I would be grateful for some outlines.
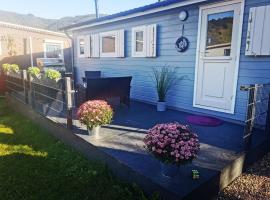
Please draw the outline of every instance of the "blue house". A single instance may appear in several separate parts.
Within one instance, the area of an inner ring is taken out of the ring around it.
[[[77,80],[81,81],[85,71],[98,70],[105,76],[132,76],[131,98],[137,100],[153,104],[157,103],[157,96],[152,78],[152,67],[160,67],[165,65],[176,68],[179,77],[186,77],[175,85],[166,99],[168,105],[174,109],[207,114],[225,118],[230,120],[243,121],[246,114],[247,92],[240,91],[240,85],[270,83],[270,0],[167,0],[138,8],[65,27],[66,30],[72,31],[74,39],[74,67],[77,72]]]

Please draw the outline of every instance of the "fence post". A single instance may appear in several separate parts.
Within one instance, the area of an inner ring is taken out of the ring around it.
[[[65,87],[66,91],[65,92],[66,96],[67,116],[66,115],[67,119],[67,127],[70,129],[72,129],[72,94],[73,90],[72,92],[71,82],[71,78],[69,77],[65,77]]]
[[[29,73],[28,76],[29,90],[28,96],[29,100],[29,103],[33,110],[35,108],[34,93],[32,82],[33,82],[33,78]]]
[[[28,90],[27,77],[27,72],[28,71],[24,70],[22,72],[23,85],[24,91],[25,103],[28,104],[29,104],[28,94]]]

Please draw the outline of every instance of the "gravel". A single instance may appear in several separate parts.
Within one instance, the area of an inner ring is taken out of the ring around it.
[[[244,173],[234,181],[222,191],[220,193],[217,199],[218,200],[270,200],[270,153],[268,153],[268,154],[264,156],[262,160],[259,161],[247,169],[248,170]]]

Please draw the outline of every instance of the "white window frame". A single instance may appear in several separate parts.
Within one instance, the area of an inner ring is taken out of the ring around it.
[[[80,59],[81,58],[85,57],[86,51],[86,43],[85,36],[79,36],[78,35],[77,40],[76,44],[77,42],[76,48],[77,46],[77,55]],[[84,40],[84,52],[82,55],[80,52],[80,40]]]
[[[118,47],[117,47],[119,38],[117,38],[117,35],[118,31],[116,30],[114,31],[112,31],[100,33],[100,57],[118,57],[117,52]],[[110,53],[103,52],[102,46],[103,47],[102,43],[102,39],[103,37],[107,37],[109,36],[114,36],[115,38],[115,52],[108,52]]]
[[[144,57],[148,56],[146,54],[146,47],[147,43],[146,45],[147,34],[146,30],[147,26],[140,26],[132,28],[132,57]],[[143,51],[139,51],[141,52],[136,51],[136,33],[139,32],[143,32]]]
[[[60,58],[60,59],[64,60],[64,42],[62,41],[57,40],[45,39],[43,45],[44,54],[44,58],[47,58],[47,53],[46,51],[47,47],[46,49],[46,44],[50,43],[51,44],[57,44],[61,45],[61,54],[62,54]]]
[[[151,24],[147,25],[135,27],[132,28],[132,57],[144,57],[153,58],[157,56],[156,52],[157,50],[157,25],[155,24]],[[141,52],[136,51],[136,33],[142,31],[143,31],[143,51]]]

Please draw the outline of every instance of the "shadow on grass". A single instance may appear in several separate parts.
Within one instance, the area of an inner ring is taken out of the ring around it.
[[[63,199],[86,199],[97,200],[104,199],[121,200],[146,199],[142,191],[135,186],[129,185],[122,182],[113,177],[108,169],[103,164],[88,160],[80,154],[48,134],[43,128],[11,110],[6,106],[4,101],[0,98],[0,120],[1,128],[0,139],[0,199],[10,200],[25,199],[44,199],[48,200]]]

